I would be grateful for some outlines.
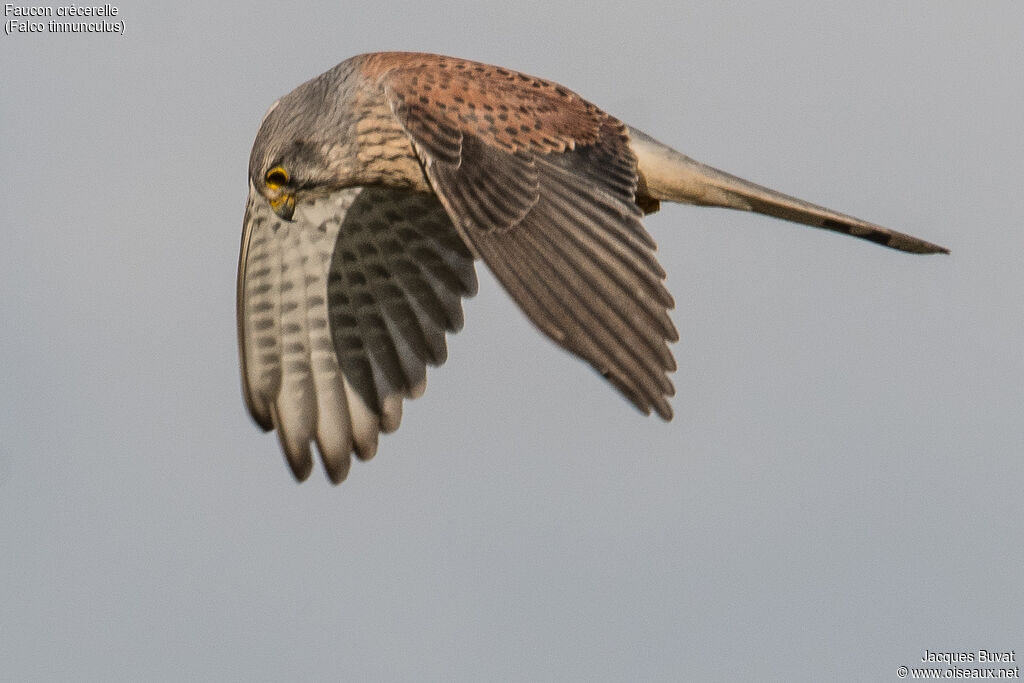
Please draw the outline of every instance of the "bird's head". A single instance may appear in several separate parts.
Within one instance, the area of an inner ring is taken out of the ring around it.
[[[265,115],[250,156],[249,175],[253,186],[269,203],[276,214],[284,220],[291,220],[297,204],[324,193],[335,184],[330,176],[330,166],[324,157],[325,146],[319,142],[316,123],[296,109],[289,96],[275,103]]]

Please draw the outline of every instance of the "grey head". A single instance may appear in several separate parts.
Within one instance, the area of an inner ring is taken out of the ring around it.
[[[337,163],[349,157],[354,136],[354,122],[348,100],[354,88],[351,77],[353,69],[347,61],[301,85],[271,105],[264,117],[252,149],[249,162],[249,178],[255,190],[265,198],[281,218],[290,221],[297,203],[315,200],[347,185],[344,165]]]

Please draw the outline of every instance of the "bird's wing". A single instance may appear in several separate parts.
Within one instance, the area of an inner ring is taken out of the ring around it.
[[[250,414],[265,429],[276,429],[292,470],[298,480],[306,479],[312,469],[311,442],[316,444],[331,480],[338,484],[348,473],[351,452],[366,460],[375,453],[379,433],[398,429],[403,398],[420,396],[425,386],[427,364],[440,365],[447,356],[445,333],[462,328],[461,298],[475,293],[477,285],[472,256],[434,195],[381,187],[353,187],[296,207],[293,221],[280,220],[263,197],[250,187],[239,265],[237,310],[244,391]]]
[[[563,347],[588,361],[640,409],[670,419],[673,388],[666,375],[676,367],[667,343],[678,338],[667,312],[674,302],[662,282],[664,274],[654,255],[655,244],[641,224],[642,213],[635,202],[636,160],[629,146],[626,125],[559,85],[501,68],[429,55],[386,53],[369,56],[362,65],[364,76],[383,91],[397,119],[410,138],[428,178],[460,234],[489,267],[533,323]]]

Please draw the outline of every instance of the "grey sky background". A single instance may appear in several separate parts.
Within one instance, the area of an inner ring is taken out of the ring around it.
[[[117,3],[126,35],[0,35],[4,199],[0,260],[0,680],[888,680],[932,651],[1024,650],[1024,513],[1024,331],[1021,211],[1024,11],[1014,2],[575,3],[526,0],[507,3]],[[675,421],[644,418],[593,373],[533,330],[487,272],[443,368],[431,371],[425,396],[406,405],[403,425],[337,489],[317,470],[306,485],[294,484],[273,435],[262,434],[245,414],[239,386],[234,314],[235,275],[250,147],[262,115],[276,98],[352,54],[385,49],[427,50],[495,63],[556,80],[684,153],[757,182],[946,245],[950,257],[912,257],[849,238],[731,211],[669,206],[647,220],[677,302]]]

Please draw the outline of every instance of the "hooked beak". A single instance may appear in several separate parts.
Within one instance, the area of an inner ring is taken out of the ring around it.
[[[270,204],[275,213],[284,220],[291,221],[294,212],[295,204],[295,196],[289,193],[283,193],[278,196],[270,200]]]

